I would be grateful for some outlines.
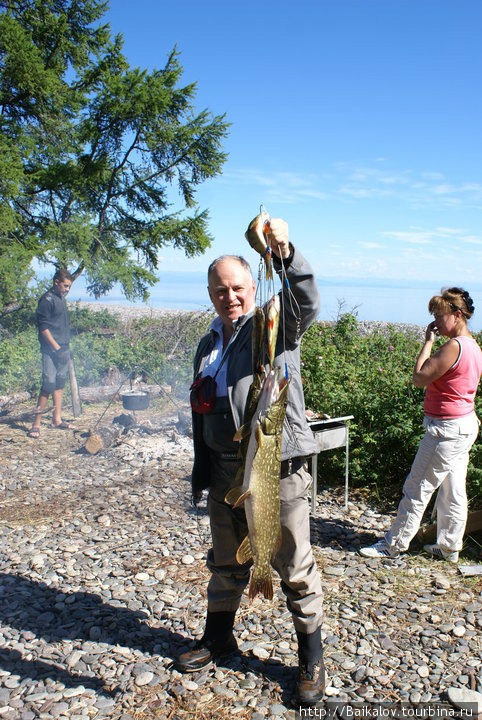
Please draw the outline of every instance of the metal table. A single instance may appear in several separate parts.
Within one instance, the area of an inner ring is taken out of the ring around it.
[[[348,508],[348,479],[349,475],[348,471],[349,463],[349,421],[355,418],[351,415],[347,416],[309,421],[308,423],[313,433],[318,446],[318,454],[314,454],[311,458],[311,472],[313,480],[312,489],[312,512],[316,511],[317,485],[317,475],[318,455],[320,452],[344,446],[345,448],[345,508]]]

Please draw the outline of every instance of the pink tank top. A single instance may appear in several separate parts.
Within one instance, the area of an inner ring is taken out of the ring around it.
[[[459,355],[456,361],[447,372],[435,381],[427,386],[424,404],[424,411],[425,415],[444,418],[452,418],[461,417],[470,413],[474,410],[474,400],[482,370],[482,352],[474,338],[467,336],[457,336],[456,339],[460,347]]]

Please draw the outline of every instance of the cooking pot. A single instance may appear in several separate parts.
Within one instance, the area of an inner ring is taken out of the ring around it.
[[[134,411],[147,409],[149,406],[150,396],[148,391],[132,391],[122,394],[121,395],[122,402],[125,409]]]

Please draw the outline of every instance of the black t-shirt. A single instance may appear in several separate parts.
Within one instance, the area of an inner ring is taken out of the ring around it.
[[[58,344],[62,346],[68,346],[70,338],[70,328],[68,316],[67,304],[65,299],[50,289],[39,298],[36,314],[36,319],[38,330],[38,336],[42,351],[48,351],[53,349],[50,343],[42,336],[41,331],[48,328]]]

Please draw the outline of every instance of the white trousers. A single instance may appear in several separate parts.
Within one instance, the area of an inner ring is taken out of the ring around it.
[[[477,437],[480,423],[474,411],[465,417],[450,419],[443,419],[426,416],[424,420],[425,435],[422,439],[412,466],[403,487],[403,496],[398,508],[397,515],[385,537],[386,543],[400,551],[407,550],[412,539],[419,529],[423,514],[435,490],[439,488],[437,500],[437,545],[447,551],[461,550],[467,517],[466,475],[470,450]]]

